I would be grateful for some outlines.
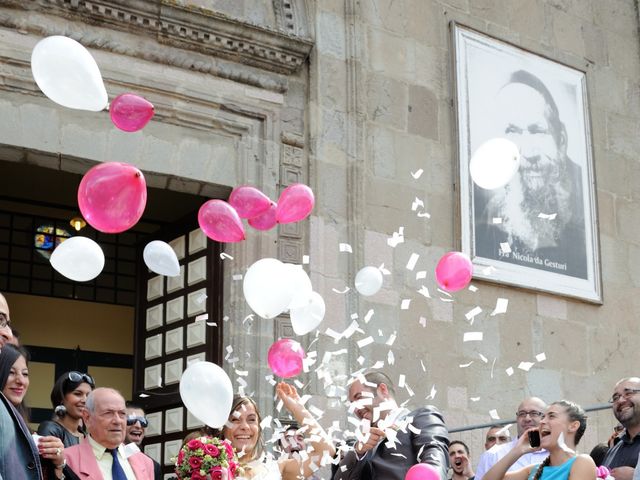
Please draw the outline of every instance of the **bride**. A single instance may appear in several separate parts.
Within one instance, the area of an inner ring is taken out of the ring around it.
[[[294,417],[298,424],[307,428],[306,434],[311,446],[308,450],[308,455],[292,458],[284,458],[277,460],[267,458],[264,449],[264,439],[262,435],[261,417],[256,404],[251,398],[243,396],[234,398],[231,413],[227,422],[221,433],[222,438],[229,440],[238,454],[241,471],[236,478],[240,479],[265,480],[293,480],[310,477],[314,473],[310,466],[315,465],[320,466],[321,458],[327,456],[333,458],[335,450],[330,438],[301,402],[295,386],[284,383],[279,383],[276,388],[277,396],[282,400],[285,407]]]

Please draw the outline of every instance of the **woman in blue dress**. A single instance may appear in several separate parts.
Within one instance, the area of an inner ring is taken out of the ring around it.
[[[596,467],[590,456],[583,454],[576,454],[575,449],[586,429],[587,419],[585,412],[580,406],[570,401],[562,400],[551,404],[543,416],[538,427],[530,429],[522,434],[513,449],[487,472],[483,478],[489,480],[596,480]],[[550,454],[541,464],[534,464],[512,472],[506,472],[523,454],[544,449]],[[540,437],[540,447],[532,447],[529,442],[528,431],[539,431]]]

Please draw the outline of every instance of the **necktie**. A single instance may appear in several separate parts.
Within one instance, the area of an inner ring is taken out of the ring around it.
[[[118,449],[109,450],[113,458],[112,471],[112,476],[113,480],[127,480],[126,474],[123,469],[118,460]]]

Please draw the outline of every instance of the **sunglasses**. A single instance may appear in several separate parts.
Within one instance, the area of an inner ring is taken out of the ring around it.
[[[132,426],[137,422],[139,422],[142,428],[147,428],[148,426],[148,422],[147,418],[141,416],[137,416],[129,415],[131,416],[127,416],[127,426]]]
[[[88,374],[75,371],[68,372],[68,379],[71,381],[76,383],[81,382],[85,382],[93,388],[95,387],[95,383],[93,378]]]

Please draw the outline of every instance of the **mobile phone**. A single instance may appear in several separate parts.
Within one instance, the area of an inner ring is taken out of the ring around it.
[[[529,442],[531,447],[536,448],[540,446],[540,434],[538,430],[533,430],[528,432],[528,436]]]

